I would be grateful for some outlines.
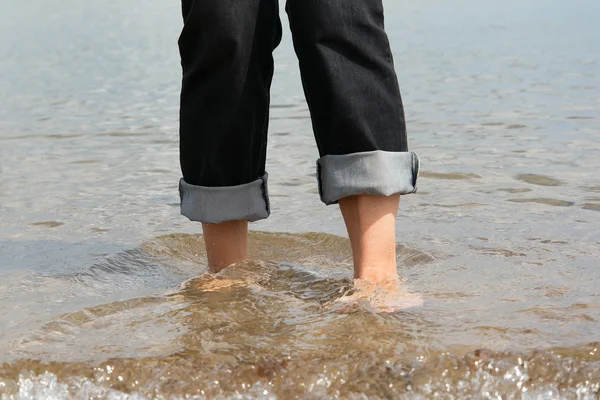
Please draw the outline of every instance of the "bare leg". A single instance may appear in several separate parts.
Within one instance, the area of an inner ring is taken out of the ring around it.
[[[351,242],[354,260],[354,278],[377,283],[397,279],[395,226],[396,216],[399,206],[399,195],[387,196],[358,195],[341,199],[339,203]]]
[[[336,300],[338,311],[345,312],[353,310],[362,303],[368,303],[371,310],[378,312],[393,312],[423,305],[423,301],[420,295],[408,292],[399,279],[397,272],[396,254],[395,222],[399,204],[399,194],[387,197],[381,196],[358,195],[342,199],[339,202],[350,238],[354,260],[355,292],[351,295],[342,297]]]
[[[247,251],[248,245],[248,221],[230,221],[218,224],[202,224],[205,243],[209,267],[210,271],[217,273],[229,265],[246,260],[248,255]]]

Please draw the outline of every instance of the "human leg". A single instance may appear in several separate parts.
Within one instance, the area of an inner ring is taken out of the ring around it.
[[[247,222],[267,218],[270,211],[269,207],[265,166],[269,97],[273,68],[272,52],[279,42],[281,33],[276,0],[182,0],[184,24],[179,43],[183,73],[180,115],[180,158],[183,176],[180,182],[181,213],[193,221],[202,222],[210,267],[216,270],[224,267],[223,263],[242,261],[246,256]]]
[[[395,228],[396,216],[399,204],[399,195],[385,196],[357,195],[340,199],[339,204],[347,229],[351,243],[354,261],[354,278],[375,282],[379,282],[397,278]]]
[[[404,113],[391,53],[383,22],[383,8],[381,0],[288,0],[287,8],[296,51],[299,59],[304,89],[311,114],[315,136],[321,157],[317,163],[320,194],[322,201],[327,204],[339,203],[347,226],[353,249],[356,277],[376,281],[395,276],[395,222],[399,194],[415,193],[419,164],[418,156],[408,150]]]

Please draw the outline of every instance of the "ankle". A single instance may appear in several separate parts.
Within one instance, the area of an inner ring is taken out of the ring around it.
[[[230,265],[247,260],[248,254],[247,250],[248,236],[248,221],[229,221],[218,224],[203,224],[203,230],[208,262],[209,271],[217,273]]]
[[[384,265],[364,267],[355,267],[354,276],[355,279],[366,281],[373,283],[381,283],[398,280],[398,276],[397,269],[395,263],[392,265]]]

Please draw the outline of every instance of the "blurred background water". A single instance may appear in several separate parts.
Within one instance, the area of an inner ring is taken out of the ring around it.
[[[338,210],[319,203],[315,175],[316,149],[288,29],[276,53],[268,159],[272,217],[252,226],[254,255],[263,262],[245,264],[217,277],[206,277],[181,290],[178,284],[206,272],[198,226],[178,215],[178,93],[181,75],[176,43],[181,24],[179,3],[160,0],[144,1],[0,0],[0,397],[5,398],[176,398],[185,396],[251,398],[395,397],[418,398],[597,398],[600,388],[600,175],[600,3],[592,0],[424,1],[386,1],[386,20],[407,115],[411,148],[422,157],[418,194],[403,197],[398,221],[399,271],[425,300],[424,307],[391,315],[376,315],[366,308],[340,314],[329,305],[348,289],[351,268],[349,248]]]

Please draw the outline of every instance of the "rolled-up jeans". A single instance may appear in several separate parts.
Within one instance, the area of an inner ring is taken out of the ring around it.
[[[277,0],[182,0],[184,24],[179,43],[183,73],[180,113],[180,159],[183,176],[180,182],[181,213],[192,220],[212,224],[235,220],[257,221],[269,217],[270,210],[265,167],[270,89],[274,68],[272,52],[280,43],[282,31]],[[363,194],[387,196],[415,192],[419,166],[417,154],[408,151],[405,117],[388,38],[385,32],[382,0],[288,0],[286,6],[295,49],[298,58],[304,91],[311,115],[313,130],[320,156],[317,162],[317,176],[320,198],[326,204],[333,204],[345,197]]]

